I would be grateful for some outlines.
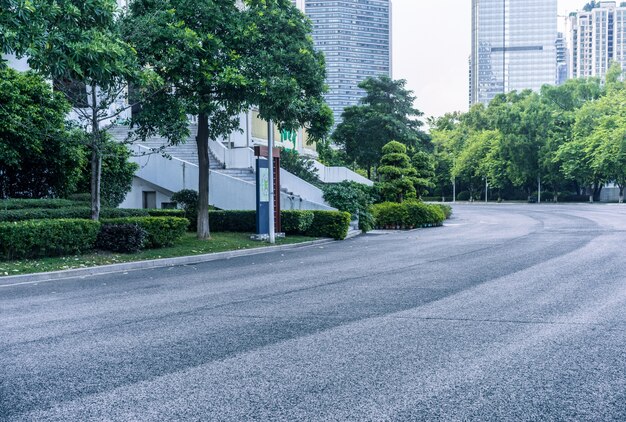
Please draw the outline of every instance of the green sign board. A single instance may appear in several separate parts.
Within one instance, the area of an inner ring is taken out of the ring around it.
[[[295,131],[282,130],[280,133],[281,137],[281,142],[286,149],[294,150],[296,149],[297,141],[297,132]]]

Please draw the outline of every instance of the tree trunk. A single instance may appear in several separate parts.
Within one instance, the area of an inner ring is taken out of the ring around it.
[[[619,187],[619,202],[621,205],[624,201],[624,185],[618,185]]]
[[[198,129],[196,139],[199,169],[199,181],[198,204],[197,209],[198,213],[197,224],[197,235],[198,239],[209,239],[210,237],[208,208],[209,204],[209,174],[208,117],[205,113],[198,116]]]
[[[97,101],[96,84],[91,84],[91,98],[92,120],[91,124],[92,128],[91,139],[91,179],[90,183],[91,193],[91,216],[92,220],[99,220],[101,205],[101,178],[102,158],[100,148],[100,135],[98,118],[97,113]]]

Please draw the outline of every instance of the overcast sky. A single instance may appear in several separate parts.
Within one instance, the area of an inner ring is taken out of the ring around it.
[[[471,12],[471,0],[393,0],[393,77],[397,79],[407,79],[409,88],[417,95],[416,106],[428,116],[438,116],[450,111],[467,111],[469,86],[468,75],[468,59],[470,54]],[[566,16],[569,12],[582,8],[587,0],[559,0],[559,15]]]

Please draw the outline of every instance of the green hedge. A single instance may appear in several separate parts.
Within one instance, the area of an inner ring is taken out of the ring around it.
[[[49,219],[91,219],[91,208],[82,206],[84,207],[48,209],[28,209],[0,210],[0,222],[10,222],[30,220]],[[150,216],[150,211],[155,211],[157,210],[135,209],[103,208],[101,211],[101,218],[116,218]],[[176,210],[166,210],[171,212]]]
[[[389,202],[373,205],[372,212],[376,221],[376,227],[384,229],[411,229],[421,227],[425,227],[440,226],[446,218],[444,207],[438,204],[427,204],[416,201],[406,201],[402,203],[393,203]]]
[[[285,210],[281,212],[281,219],[282,231],[287,234],[294,234],[301,235],[305,234],[313,222],[314,218],[314,214],[312,211],[300,210]]]
[[[186,218],[185,215],[185,211],[181,209],[149,209],[145,211],[147,211],[149,216],[156,217],[173,217]]]
[[[63,199],[0,199],[0,210],[10,210],[33,209],[53,209],[77,207],[84,207],[86,202]]]
[[[1,257],[5,259],[17,259],[56,256],[81,253],[93,249],[100,227],[100,223],[90,220],[62,219],[44,220],[0,223],[0,249]]]
[[[282,231],[288,234],[298,234],[316,237],[329,237],[337,239],[344,239],[347,235],[351,218],[349,213],[329,211],[283,210],[281,214]],[[254,233],[256,230],[256,211],[209,211],[209,226],[211,231],[216,232],[221,232],[225,231]]]
[[[147,236],[144,247],[149,248],[158,248],[172,245],[185,234],[189,223],[187,219],[176,217],[127,217],[125,218],[104,219],[102,223],[115,224],[136,224],[147,232]]]
[[[305,235],[313,237],[327,237],[339,240],[345,239],[349,230],[351,219],[350,213],[337,211],[312,211],[314,218],[312,223],[309,228],[305,233]]]
[[[254,233],[256,230],[256,211],[243,210],[243,211],[234,210],[228,211],[209,211],[209,227],[211,231],[218,232],[239,232]]]

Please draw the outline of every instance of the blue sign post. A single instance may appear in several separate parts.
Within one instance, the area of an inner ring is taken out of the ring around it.
[[[268,164],[268,160],[257,156],[256,165],[256,195],[257,199],[256,204],[256,219],[257,235],[269,235],[269,185],[270,181]]]

